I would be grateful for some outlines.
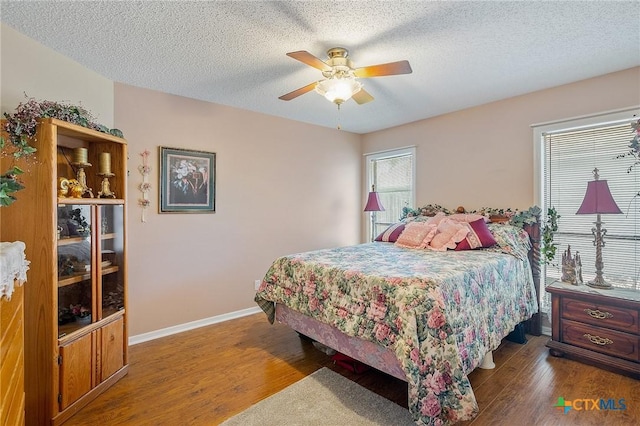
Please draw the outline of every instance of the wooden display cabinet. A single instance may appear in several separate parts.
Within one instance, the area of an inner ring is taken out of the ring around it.
[[[37,134],[31,144],[37,149],[36,163],[18,164],[25,172],[21,177],[26,188],[16,194],[18,200],[10,207],[2,209],[0,239],[4,241],[22,240],[26,245],[26,256],[31,262],[24,294],[25,332],[25,371],[26,425],[61,424],[128,372],[127,331],[126,178],[127,145],[124,139],[55,119],[44,119],[39,121]],[[88,166],[84,168],[87,187],[91,188],[94,198],[85,193],[82,198],[73,198],[71,192],[59,191],[61,179],[75,179],[78,169],[74,162],[75,148],[86,148]],[[111,165],[110,189],[116,198],[97,198],[104,177],[98,175],[100,153],[110,153]],[[13,163],[4,157],[0,168],[5,171]]]

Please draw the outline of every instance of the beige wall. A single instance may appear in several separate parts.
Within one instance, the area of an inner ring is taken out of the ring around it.
[[[118,84],[87,69],[5,25],[1,25],[1,112],[13,112],[18,103],[25,101],[23,93],[40,100],[63,101],[84,106],[105,126],[122,128],[129,143],[129,228],[130,336],[256,307],[253,301],[254,280],[261,279],[274,259],[287,253],[359,243],[363,196],[360,180],[361,136],[353,134]],[[178,147],[217,152],[217,212],[213,214],[157,214],[158,146]],[[139,153],[147,148],[152,154],[152,206],[148,210],[148,223],[142,224],[137,200],[141,194],[136,187],[142,180],[137,168],[141,160]]]
[[[121,84],[115,84],[116,124],[124,133],[129,145],[129,266],[130,334],[134,335],[253,307],[254,280],[262,278],[273,260],[279,256],[296,252],[358,243],[363,195],[360,187],[361,137],[357,135]],[[217,157],[216,184],[216,212],[212,214],[158,214],[158,146],[174,147],[215,152]],[[136,167],[141,163],[140,152],[146,149],[152,153],[150,182],[154,185],[151,195],[152,206],[147,210],[147,223],[141,223],[141,209],[136,205],[140,194],[136,186],[142,181]]]
[[[26,101],[25,95],[41,100],[48,100],[81,105],[91,112],[98,122],[109,127],[113,127],[113,82],[106,78],[80,65],[76,62],[56,52],[25,36],[6,25],[0,23],[0,88],[1,112],[13,113],[18,104]]]
[[[640,66],[631,69],[487,104],[365,135],[363,139],[363,152],[367,153],[412,145],[417,146],[417,205],[436,203],[452,208],[462,205],[468,208],[493,207],[527,208],[534,203],[533,138],[532,124],[640,105]]]

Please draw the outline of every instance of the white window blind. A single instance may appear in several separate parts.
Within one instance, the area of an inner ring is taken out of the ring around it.
[[[578,130],[558,131],[544,134],[544,194],[546,207],[556,207],[560,216],[555,242],[559,243],[555,262],[561,265],[547,268],[547,276],[560,279],[562,254],[570,244],[573,253],[580,252],[584,280],[588,281],[595,276],[595,248],[591,231],[597,215],[575,215],[584,197],[588,181],[594,180],[593,169],[598,168],[601,180],[607,180],[613,197],[623,214],[601,216],[608,234],[604,237],[603,258],[605,279],[614,286],[640,289],[640,197],[633,197],[640,192],[640,170],[636,168],[627,174],[627,169],[633,162],[632,158],[615,158],[626,151],[633,136],[629,122],[598,125]]]
[[[367,155],[368,183],[368,190],[374,185],[380,199],[381,203],[385,210],[375,213],[374,234],[377,235],[384,231],[389,225],[398,221],[402,214],[402,208],[407,206],[414,207],[415,148],[409,148]]]

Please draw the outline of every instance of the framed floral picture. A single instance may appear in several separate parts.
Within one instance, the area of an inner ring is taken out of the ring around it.
[[[160,147],[160,165],[159,169],[160,177],[160,194],[159,213],[215,213],[215,178],[216,154],[207,152],[175,148]]]

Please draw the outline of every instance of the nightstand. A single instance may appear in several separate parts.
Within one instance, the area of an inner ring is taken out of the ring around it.
[[[545,288],[552,296],[552,337],[547,344],[553,356],[565,356],[640,379],[640,291],[616,288],[605,290],[597,289],[584,285],[574,285],[556,281]]]

